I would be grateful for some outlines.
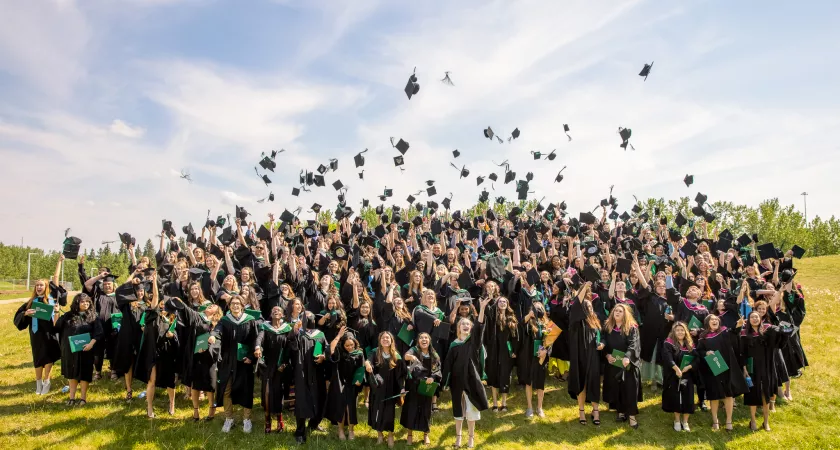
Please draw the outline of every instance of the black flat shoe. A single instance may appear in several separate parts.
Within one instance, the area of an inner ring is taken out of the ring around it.
[[[75,406],[80,407],[84,406],[86,405],[86,401],[85,399],[81,399],[77,401],[76,400]]]
[[[498,410],[501,412],[507,412],[508,410],[507,406],[505,405],[504,405]]]

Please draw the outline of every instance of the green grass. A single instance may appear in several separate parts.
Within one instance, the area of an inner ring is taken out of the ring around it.
[[[830,319],[840,306],[840,256],[797,260],[800,270],[797,279],[805,288],[808,313],[803,329],[803,342],[811,364],[803,377],[793,381],[793,403],[781,402],[771,418],[772,431],[751,433],[748,428],[748,407],[736,408],[734,433],[710,431],[710,414],[699,412],[692,417],[692,433],[677,433],[672,430],[672,416],[661,411],[659,397],[646,389],[638,431],[615,423],[613,413],[603,413],[603,423],[598,429],[591,424],[583,427],[578,424],[576,407],[567,395],[564,384],[552,382],[546,394],[546,418],[529,421],[524,418],[522,390],[515,390],[509,402],[510,412],[502,417],[486,411],[478,424],[477,444],[480,448],[523,449],[537,445],[541,448],[598,448],[602,447],[665,448],[840,448],[836,422],[840,414],[840,362],[828,352],[840,341],[840,331]],[[122,382],[101,381],[92,385],[88,405],[81,409],[68,409],[62,404],[66,396],[58,392],[62,381],[54,375],[53,392],[45,397],[34,396],[34,378],[27,335],[13,328],[12,315],[18,305],[1,305],[0,311],[0,381],[0,443],[5,449],[50,448],[226,448],[235,447],[281,448],[295,445],[291,432],[265,437],[262,432],[262,411],[257,407],[254,411],[255,423],[252,435],[244,435],[239,427],[227,436],[220,432],[221,419],[209,424],[190,422],[191,406],[179,393],[175,418],[165,416],[165,394],[159,391],[157,406],[159,418],[152,421],[145,418],[145,403],[139,399],[127,406],[123,401]],[[357,439],[351,443],[337,441],[334,426],[326,433],[316,433],[310,437],[309,447],[334,448],[375,447],[375,435],[364,424],[357,427]],[[447,399],[442,410],[433,417],[432,446],[450,446],[454,441],[454,427]],[[405,431],[397,428],[398,448],[404,448]],[[360,408],[360,418],[366,418],[366,413]],[[134,385],[135,393],[141,390],[141,385]]]

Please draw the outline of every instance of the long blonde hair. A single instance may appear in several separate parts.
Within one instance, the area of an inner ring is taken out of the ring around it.
[[[676,321],[673,325],[669,333],[668,338],[674,343],[679,346],[680,344],[675,332],[677,327],[680,327],[684,329],[685,333],[684,341],[688,349],[691,350],[694,348],[694,344],[688,328],[686,324],[681,321]]]
[[[612,331],[616,326],[616,322],[614,316],[614,312],[617,308],[621,308],[624,312],[624,319],[620,330],[623,335],[627,336],[633,327],[637,327],[637,324],[633,316],[632,311],[628,305],[621,303],[617,303],[606,320],[605,327],[607,332]]]
[[[376,363],[379,367],[384,363],[383,353],[383,349],[381,345],[381,339],[383,335],[388,335],[391,340],[391,344],[388,350],[389,357],[389,365],[391,369],[395,368],[397,364],[397,360],[399,359],[399,355],[396,349],[396,343],[393,336],[390,332],[384,331],[379,334],[377,341],[376,359]]]
[[[30,309],[34,299],[38,297],[36,293],[37,285],[39,283],[44,283],[44,292],[43,297],[45,302],[47,302],[50,295],[50,286],[48,280],[44,279],[39,279],[34,282],[32,293],[27,303],[27,309]]]

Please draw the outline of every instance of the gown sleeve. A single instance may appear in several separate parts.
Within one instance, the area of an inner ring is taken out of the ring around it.
[[[27,308],[27,303],[23,303],[16,312],[13,320],[15,325],[17,329],[21,331],[26,329],[30,326],[31,322],[31,317],[25,315]]]

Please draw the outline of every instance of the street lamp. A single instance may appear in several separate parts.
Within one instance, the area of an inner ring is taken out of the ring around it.
[[[804,214],[806,225],[807,226],[808,225],[807,214],[807,197],[808,193],[806,192],[804,192],[800,194],[803,196],[804,206]]]
[[[32,255],[36,255],[39,253],[34,253],[30,252],[32,253],[28,253],[27,275],[27,279],[26,288],[28,290],[30,289],[30,285],[31,265],[31,257]]]

